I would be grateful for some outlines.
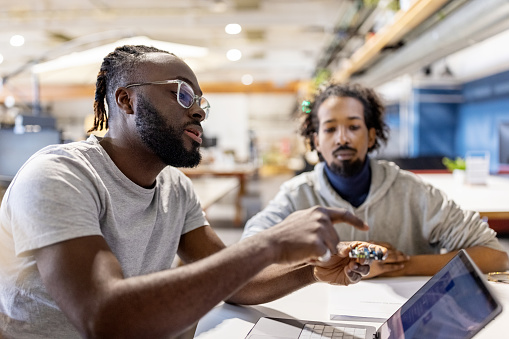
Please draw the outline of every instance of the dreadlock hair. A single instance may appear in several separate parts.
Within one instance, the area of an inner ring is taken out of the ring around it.
[[[384,121],[385,108],[380,98],[373,89],[364,87],[359,84],[350,84],[328,83],[320,90],[315,94],[313,99],[306,102],[305,108],[308,113],[303,115],[303,120],[300,127],[300,133],[306,140],[312,150],[316,149],[314,141],[314,134],[318,132],[319,122],[317,113],[319,108],[323,102],[331,96],[340,97],[350,97],[359,100],[362,104],[364,108],[364,119],[368,130],[375,127],[376,133],[375,143],[368,150],[369,153],[381,147],[381,143],[386,144],[388,139],[389,129],[388,125]],[[321,161],[323,161],[321,154],[318,154]]]
[[[138,64],[143,61],[146,54],[151,53],[164,53],[172,55],[175,54],[152,47],[141,45],[126,45],[118,47],[104,58],[99,72],[97,76],[96,85],[94,107],[94,126],[88,130],[88,133],[94,131],[108,128],[108,116],[105,106],[105,99],[108,106],[113,108],[115,92],[117,88],[126,84],[129,76],[136,71]]]

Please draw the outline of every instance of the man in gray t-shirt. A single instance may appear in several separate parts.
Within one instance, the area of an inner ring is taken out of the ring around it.
[[[85,141],[47,147],[30,158],[14,178],[3,199],[0,209],[0,338],[146,337],[171,337],[184,331],[222,300],[233,303],[258,303],[271,300],[318,281],[347,285],[358,281],[369,272],[369,262],[357,262],[347,257],[350,246],[368,246],[367,243],[341,243],[332,225],[340,221],[362,230],[369,229],[364,222],[343,209],[315,207],[294,213],[270,230],[226,248],[208,224],[190,180],[174,167],[195,167],[200,161],[201,125],[210,108],[207,100],[203,97],[195,75],[184,62],[172,54],[148,46],[121,46],[105,57],[97,78],[94,109],[95,119],[92,131],[109,128],[104,138],[90,137]],[[171,268],[176,253],[186,265]]]

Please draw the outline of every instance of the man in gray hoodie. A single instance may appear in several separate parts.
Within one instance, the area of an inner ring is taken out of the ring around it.
[[[312,150],[316,150],[321,161],[312,171],[301,174],[284,183],[275,197],[266,208],[248,221],[243,234],[244,238],[270,228],[295,211],[318,205],[345,208],[372,226],[368,232],[362,232],[336,223],[335,227],[341,240],[354,240],[371,241],[389,248],[388,260],[372,264],[370,276],[433,275],[460,249],[465,248],[483,272],[506,270],[509,265],[508,257],[496,238],[496,233],[482,220],[477,212],[463,210],[443,192],[424,182],[416,174],[400,169],[395,163],[369,158],[368,154],[388,140],[388,128],[384,121],[384,106],[374,90],[354,84],[330,84],[318,92],[312,101],[304,101],[303,110],[306,115],[301,126],[301,133],[306,139]]]

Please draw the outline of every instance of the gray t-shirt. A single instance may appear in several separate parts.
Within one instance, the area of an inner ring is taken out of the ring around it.
[[[80,336],[48,294],[41,280],[33,254],[34,250],[59,242],[79,237],[95,235],[103,236],[120,263],[125,277],[142,275],[171,268],[181,235],[208,224],[198,198],[193,190],[191,181],[181,171],[168,166],[158,175],[155,188],[145,189],[132,182],[118,169],[95,137],[91,136],[87,141],[46,147],[30,158],[15,177],[5,195],[0,208],[0,292],[0,338],[72,338]]]

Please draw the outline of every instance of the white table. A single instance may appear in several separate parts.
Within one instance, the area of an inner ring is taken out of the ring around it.
[[[454,180],[452,174],[441,173],[439,174],[418,174],[422,179],[445,192],[449,198],[453,200],[464,209],[476,211],[490,219],[509,219],[509,177],[505,176],[488,176],[486,185],[474,185],[465,183],[461,184]]]
[[[204,316],[199,322],[195,334],[196,339],[235,339],[244,338],[259,318],[263,316],[267,316],[293,318],[306,320],[329,321],[328,302],[328,285],[319,283],[306,287],[276,301],[256,306],[237,306],[221,303]],[[480,339],[507,338],[507,325],[509,321],[509,284],[489,282],[492,289],[503,304],[504,311],[481,331],[475,338]],[[387,284],[391,288],[398,289],[406,278],[415,291],[430,278],[428,277],[400,277],[396,278],[376,278],[377,283]],[[378,327],[382,323],[364,322],[368,325]],[[360,282],[359,284],[369,284],[369,280]],[[409,291],[404,291],[401,295],[405,295]],[[347,286],[344,293],[348,293]],[[420,280],[420,284],[415,282]]]

